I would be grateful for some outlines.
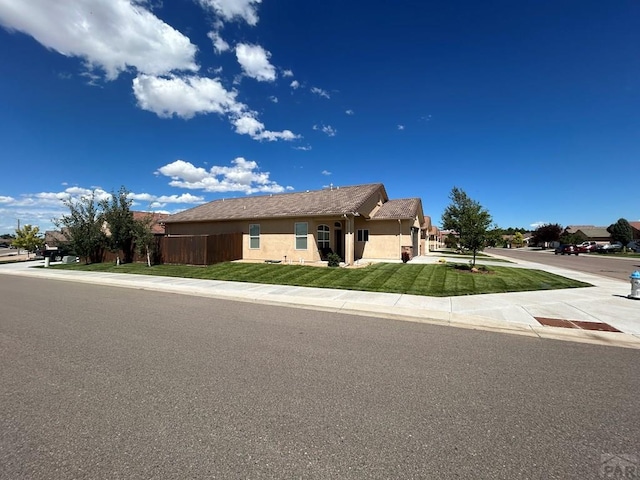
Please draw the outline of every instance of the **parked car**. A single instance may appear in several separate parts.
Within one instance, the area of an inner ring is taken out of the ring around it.
[[[603,245],[598,246],[596,251],[599,253],[607,253],[618,252],[622,251],[623,245],[618,242],[614,242],[616,243],[611,243]]]
[[[569,255],[573,254],[577,255],[579,254],[579,250],[577,246],[573,244],[560,244],[554,251],[554,252],[557,256],[559,254],[563,255],[567,254]]]
[[[597,248],[598,244],[594,241],[585,241],[577,246],[580,253],[584,253],[595,252]]]
[[[55,247],[46,247],[38,252],[37,251],[37,255],[40,255],[44,257],[49,257],[51,261],[57,261],[55,262],[61,261],[64,256],[74,256],[73,252],[65,245],[61,246]]]
[[[640,240],[633,240],[627,244],[627,248],[631,250],[636,253],[640,253]]]

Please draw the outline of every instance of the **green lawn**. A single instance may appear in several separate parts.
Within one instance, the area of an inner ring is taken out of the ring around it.
[[[591,285],[538,270],[523,269],[498,266],[492,267],[485,273],[472,273],[459,264],[428,264],[418,265],[395,263],[379,263],[360,268],[332,268],[279,264],[241,263],[222,263],[206,267],[162,265],[148,267],[143,264],[125,264],[118,266],[112,263],[86,265],[57,265],[49,268],[152,275],[299,286],[396,293],[430,296],[450,296],[585,287]]]

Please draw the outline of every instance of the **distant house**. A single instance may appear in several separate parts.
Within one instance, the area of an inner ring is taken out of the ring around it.
[[[609,242],[611,237],[606,227],[601,227],[589,225],[574,225],[572,226],[567,226],[564,231],[565,234],[580,234],[586,238],[586,240],[600,242]]]
[[[151,218],[151,230],[154,235],[159,236],[163,236],[165,233],[165,229],[164,220],[170,215],[168,214],[150,212],[136,211],[132,211],[134,220],[138,221],[143,220],[149,217]]]
[[[436,226],[432,226],[430,221],[430,217],[424,217],[429,219],[428,225],[429,223],[430,227],[424,226],[423,231],[428,237],[428,246],[427,251],[430,251],[438,249],[443,245],[443,242],[440,229]]]
[[[164,219],[167,236],[224,234],[242,232],[242,259],[306,262],[316,262],[326,258],[330,252],[336,253],[349,265],[360,259],[397,260],[406,252],[411,256],[423,254],[429,248],[425,231],[431,228],[430,218],[424,216],[421,198],[390,200],[382,183],[377,183],[310,191],[216,200],[170,216]]]
[[[54,230],[45,231],[44,238],[44,243],[51,247],[61,246],[69,242],[68,240],[63,232]]]
[[[637,221],[633,222],[629,222],[632,228],[633,234],[633,239],[636,240],[640,240],[640,221]]]

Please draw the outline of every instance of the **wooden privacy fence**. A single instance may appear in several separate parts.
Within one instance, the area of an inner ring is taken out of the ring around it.
[[[157,237],[155,252],[152,259],[154,264],[209,265],[222,262],[242,259],[242,233],[231,233],[227,234],[171,236]],[[110,252],[105,252],[103,262],[115,261],[117,254]],[[133,257],[135,262],[146,262],[146,256],[137,254]],[[123,258],[122,252],[119,258]]]
[[[242,233],[232,233],[228,234],[207,235],[189,236],[173,236],[161,237],[160,247],[158,251],[161,262],[169,264],[206,265],[242,259]]]

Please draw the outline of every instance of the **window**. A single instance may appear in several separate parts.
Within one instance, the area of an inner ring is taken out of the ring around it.
[[[357,241],[360,242],[367,242],[369,239],[369,230],[367,229],[358,229],[357,232]]]
[[[330,230],[328,225],[318,225],[317,238],[318,248],[321,252],[326,251],[330,248]]]
[[[260,224],[249,224],[249,237],[250,241],[249,248],[252,249],[260,249]]]
[[[308,224],[305,222],[295,222],[295,250],[306,250],[307,248]]]

